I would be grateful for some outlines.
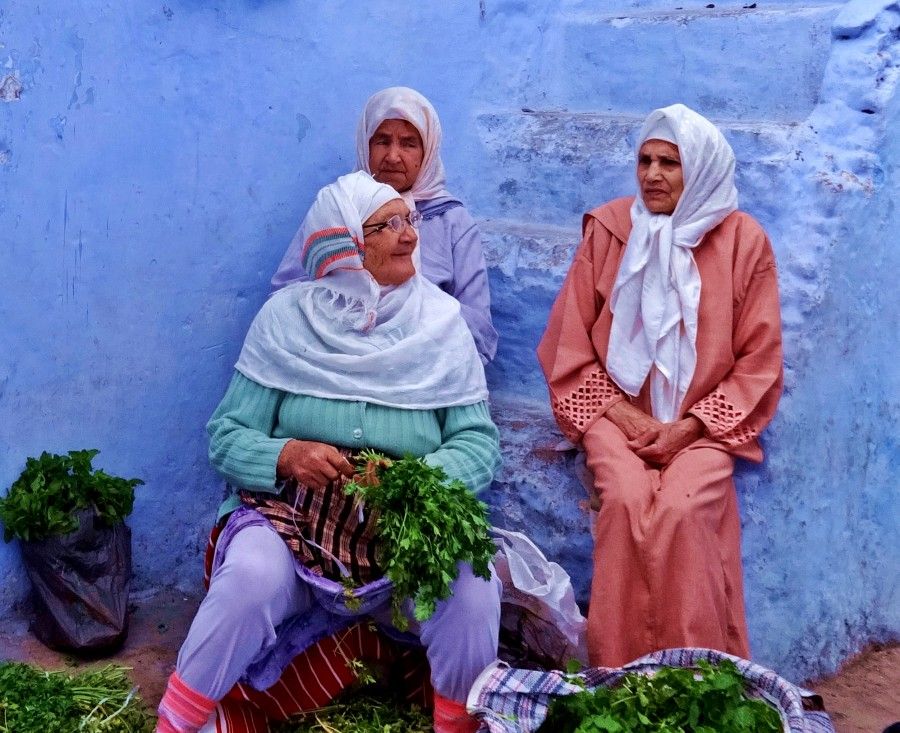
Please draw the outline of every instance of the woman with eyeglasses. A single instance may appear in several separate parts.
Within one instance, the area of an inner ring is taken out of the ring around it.
[[[425,278],[459,301],[462,315],[472,334],[483,364],[489,363],[495,355],[498,336],[491,321],[489,285],[479,230],[463,204],[446,189],[444,169],[440,154],[442,131],[438,116],[433,106],[423,95],[408,87],[391,87],[375,93],[367,102],[359,122],[356,135],[357,169],[368,172],[378,181],[389,185],[399,192],[411,211],[417,211],[422,217],[419,233],[419,268]],[[301,262],[302,236],[298,231],[271,282],[275,289],[307,277]]]
[[[373,542],[366,550],[355,544],[375,527],[341,490],[353,470],[349,457],[367,447],[391,456],[418,455],[478,493],[489,485],[500,462],[498,434],[488,411],[484,370],[457,302],[416,272],[413,261],[420,216],[390,187],[359,171],[321,189],[302,225],[301,263],[313,279],[284,287],[267,301],[251,325],[228,390],[208,424],[210,461],[231,486],[241,487],[221,505],[208,590],[187,635],[160,706],[157,731],[185,733],[200,730],[209,719],[212,730],[267,730],[267,718],[283,719],[285,713],[323,705],[356,674],[349,661],[384,643],[356,622],[368,617],[389,625],[389,591],[357,611],[343,607],[341,615],[317,602],[317,578],[343,566],[364,582],[373,571]],[[501,590],[496,577],[484,581],[462,564],[450,598],[440,602],[431,618],[410,627],[425,650],[434,694],[434,730],[444,733],[475,730],[463,704],[476,675],[497,656]],[[229,716],[229,699],[244,702],[255,694],[263,701]],[[321,640],[333,645],[327,658]]]

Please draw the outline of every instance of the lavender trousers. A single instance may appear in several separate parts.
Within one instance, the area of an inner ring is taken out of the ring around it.
[[[293,555],[272,527],[256,525],[247,527],[238,532],[226,550],[223,560],[212,576],[208,592],[200,606],[177,658],[176,672],[189,687],[210,699],[219,700],[239,681],[248,666],[274,645],[281,625],[292,618],[310,611],[316,602],[307,584],[298,576]],[[475,576],[468,565],[461,564],[449,598],[440,602],[431,618],[419,624],[412,621],[410,627],[425,647],[431,670],[431,682],[437,694],[463,703],[478,674],[497,657],[501,585],[495,574],[487,581]],[[385,607],[384,613],[372,614],[381,623],[390,623],[390,609]]]

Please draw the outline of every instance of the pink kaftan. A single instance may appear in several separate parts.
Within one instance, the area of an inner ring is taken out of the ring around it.
[[[584,215],[582,242],[553,308],[537,354],[548,383],[554,415],[563,433],[585,450],[600,508],[595,520],[594,571],[588,616],[588,647],[592,665],[619,666],[655,649],[684,646],[710,647],[745,657],[749,654],[743,599],[739,516],[732,475],[734,457],[762,461],[758,435],[774,415],[783,382],[781,335],[775,260],[767,236],[751,216],[737,210],[707,234],[693,252],[701,279],[696,368],[678,417],[693,414],[705,424],[705,435],[676,455],[662,471],[644,462],[627,447],[625,435],[604,414],[609,407],[625,398],[650,415],[649,379],[635,399],[624,394],[604,369],[612,318],[609,298],[631,229],[630,197],[610,202]]]

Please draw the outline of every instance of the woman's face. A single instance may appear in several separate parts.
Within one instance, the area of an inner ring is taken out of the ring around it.
[[[405,221],[410,212],[406,204],[400,199],[395,199],[383,205],[372,214],[363,224],[365,251],[363,264],[379,285],[400,285],[415,274],[412,256],[417,244],[418,235],[414,227]],[[404,229],[400,232],[395,232],[387,225],[378,231],[370,230],[366,234],[366,229],[372,225],[382,224],[395,215],[404,218]]]
[[[376,181],[390,185],[400,193],[409,190],[417,179],[423,161],[424,151],[422,140],[416,128],[406,120],[389,119],[382,122],[369,140],[369,168]]]
[[[683,172],[678,147],[673,143],[656,139],[649,139],[642,144],[639,150],[637,165],[637,176],[643,201],[647,209],[654,214],[672,214],[684,190]]]

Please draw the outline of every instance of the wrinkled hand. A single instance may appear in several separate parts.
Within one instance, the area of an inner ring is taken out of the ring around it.
[[[605,413],[608,419],[625,434],[627,440],[631,441],[652,430],[661,428],[663,424],[630,403],[625,401],[621,401],[611,406]]]
[[[315,441],[289,440],[285,445],[278,458],[276,472],[278,477],[284,479],[291,478],[313,489],[321,489],[341,475],[349,477],[353,475],[353,465],[333,446]]]
[[[636,455],[648,463],[659,466],[666,466],[678,452],[697,440],[703,435],[704,427],[702,422],[694,416],[690,416],[673,423],[659,423],[658,427],[651,428],[628,442],[628,447],[633,450]]]

